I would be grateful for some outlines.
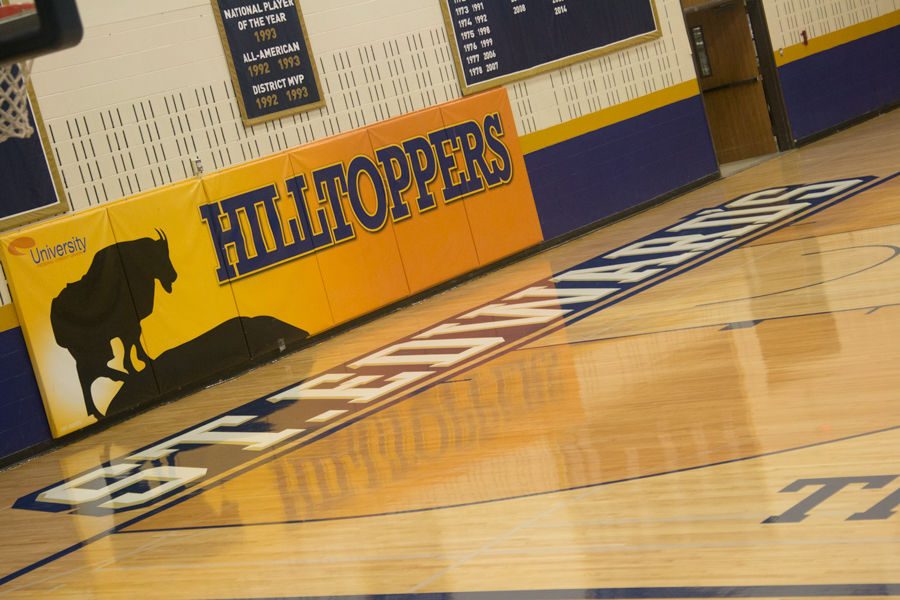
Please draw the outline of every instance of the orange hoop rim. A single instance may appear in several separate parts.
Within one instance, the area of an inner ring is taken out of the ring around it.
[[[31,3],[0,5],[0,19],[6,19],[17,16],[21,13],[28,11],[33,11],[35,8],[35,4]]]

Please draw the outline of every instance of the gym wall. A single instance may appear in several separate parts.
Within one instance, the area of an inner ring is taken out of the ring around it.
[[[764,4],[793,139],[801,142],[862,117],[893,107],[900,101],[900,71],[897,67],[897,57],[900,53],[900,0],[825,0],[813,2],[802,0],[765,0]],[[804,30],[807,36],[807,44],[802,40]]]
[[[209,0],[94,0],[81,4],[87,33],[80,47],[36,61],[33,81],[69,202],[77,213],[123,198],[146,194],[195,177],[198,163],[207,173],[202,194],[215,194],[207,182],[311,144],[367,128],[375,139],[379,122],[458,100],[460,93],[438,2],[415,0],[357,1],[303,0],[301,4],[328,103],[325,108],[246,129],[242,126]],[[660,39],[505,86],[527,169],[540,228],[538,239],[552,239],[713,175],[717,171],[678,0],[656,0],[663,35]],[[833,9],[822,21],[821,31],[832,36],[853,28],[896,17],[896,2],[879,0],[876,7],[861,8],[848,0],[833,3],[847,9],[837,18]],[[796,28],[793,21],[810,3],[774,0],[766,5],[775,46],[787,43]],[[28,416],[35,434],[0,450],[0,457],[27,447],[49,432],[42,418]],[[0,339],[0,350],[27,361],[22,343]],[[791,73],[786,69],[802,57],[780,66],[787,94]],[[39,402],[33,386],[23,385],[22,399],[31,394],[31,407]],[[0,282],[0,301],[8,306],[10,298],[4,281]],[[437,283],[422,281],[418,287],[407,284],[407,294]],[[3,329],[21,337],[18,327],[8,319]],[[0,406],[4,420],[12,410],[5,401]],[[789,97],[789,109],[805,101]],[[792,116],[794,132],[805,127]],[[350,311],[343,320],[363,313]],[[29,371],[21,377],[35,381]]]
[[[209,0],[164,0],[150,4],[133,0],[95,0],[80,4],[87,32],[81,46],[36,61],[33,81],[69,202],[79,216],[116,199],[170,194],[164,189],[195,177],[198,162],[205,172],[201,203],[240,186],[241,170],[284,168],[259,166],[287,153],[367,128],[374,145],[400,123],[380,133],[378,123],[431,107],[442,107],[445,115],[461,95],[438,2],[415,0],[345,1],[305,0],[301,3],[327,101],[325,108],[244,129],[241,122]],[[443,279],[582,226],[715,172],[716,167],[703,118],[678,0],[656,1],[663,35],[657,40],[506,86],[513,120],[528,164],[538,222],[517,227],[523,231],[515,245],[499,250],[473,248],[471,265],[445,274]],[[295,324],[312,334],[439,282],[425,269],[417,276],[407,260],[404,285],[372,306],[335,310],[319,325]],[[57,436],[90,422],[72,411],[55,424]],[[147,232],[119,233],[127,227],[110,212],[112,239],[139,237]],[[159,332],[144,335],[149,354],[156,360],[162,351]],[[176,374],[156,378],[159,389],[183,384]],[[680,177],[677,157],[696,163]],[[155,315],[147,320],[149,332],[158,326]],[[612,185],[597,174],[602,172],[614,175]],[[638,153],[651,164],[649,171],[637,158]],[[294,157],[288,169],[303,168]],[[22,448],[34,443],[31,437],[19,443]],[[2,286],[3,302],[9,303],[8,291]],[[472,232],[483,219],[470,220]],[[609,136],[596,133],[608,127]],[[679,153],[671,151],[677,139]]]

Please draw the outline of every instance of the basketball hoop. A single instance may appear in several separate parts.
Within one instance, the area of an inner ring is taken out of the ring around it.
[[[29,138],[34,132],[30,117],[27,83],[30,76],[32,61],[0,65],[0,144],[11,138]],[[0,6],[0,22],[4,27],[9,26],[15,27],[17,21],[22,20],[34,15],[35,9],[34,4],[17,4],[6,6]]]
[[[29,138],[34,132],[30,118],[28,103],[27,82],[30,75],[31,61],[26,62],[0,66],[0,144],[11,138]]]

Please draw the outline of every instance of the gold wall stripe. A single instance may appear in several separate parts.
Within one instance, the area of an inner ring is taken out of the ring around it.
[[[775,52],[776,65],[780,67],[790,63],[833,48],[886,30],[900,25],[900,10],[896,10],[885,15],[833,32],[820,36],[810,38],[808,46],[800,43],[787,47],[780,51]]]
[[[691,80],[638,98],[618,105],[613,106],[525,136],[521,137],[522,151],[527,154],[568,140],[613,124],[627,120],[679,101],[698,95],[700,91],[696,80]]]

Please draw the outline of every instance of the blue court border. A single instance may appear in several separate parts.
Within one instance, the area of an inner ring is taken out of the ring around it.
[[[113,534],[250,526],[263,524],[205,526],[193,528],[124,531],[125,529],[195,497],[206,490],[219,486],[255,468],[346,428],[365,418],[390,407],[441,382],[436,383],[403,395],[371,412],[349,421],[302,444],[281,452],[275,451],[265,459],[248,467],[242,468],[204,487],[198,487],[183,495],[111,528],[94,535],[0,578],[1,586]],[[697,261],[654,280],[647,287],[640,287],[616,297],[613,301],[585,311],[544,331],[544,336],[569,326],[646,290],[705,264],[721,256],[805,219],[899,177],[900,171],[870,182],[809,211],[788,219],[774,227],[743,239],[738,243],[710,253]],[[277,524],[334,521],[421,512],[491,503],[615,484],[689,471],[760,458],[854,439],[900,429],[900,424],[877,430],[807,445],[723,461],[630,478],[515,496],[452,505],[366,515],[359,515],[327,519],[299,520],[265,524],[272,525]],[[344,596],[294,597],[300,600],[352,600],[356,598],[368,600],[455,600],[475,600],[476,596],[463,596],[458,593],[431,595]],[[900,584],[861,584],[842,586],[842,593],[820,594],[815,593],[781,594],[802,597],[821,595],[838,596],[857,595],[900,595]],[[532,340],[524,340],[506,348],[502,353],[470,364],[469,370],[519,348]],[[671,589],[676,590],[731,590],[754,589],[750,586],[730,588],[631,588],[635,590]],[[651,598],[655,597],[686,598],[698,596],[600,596],[582,596],[582,598]],[[570,596],[508,596],[504,598],[528,600],[530,598],[552,600],[559,598],[578,598]],[[784,591],[792,587],[832,589],[836,586],[763,586],[759,589],[776,589]],[[890,594],[848,593],[852,589],[871,589],[889,589]],[[766,596],[742,596],[747,597],[772,597],[780,594],[770,594]],[[482,597],[496,600],[504,596]],[[507,594],[520,592],[498,592]],[[709,595],[701,597],[723,597]]]
[[[593,600],[636,599],[688,599],[711,598],[743,598],[867,596],[873,597],[900,596],[900,584],[837,584],[831,585],[736,586],[601,588],[467,592],[426,593],[334,596],[316,596],[256,598],[251,600]]]

